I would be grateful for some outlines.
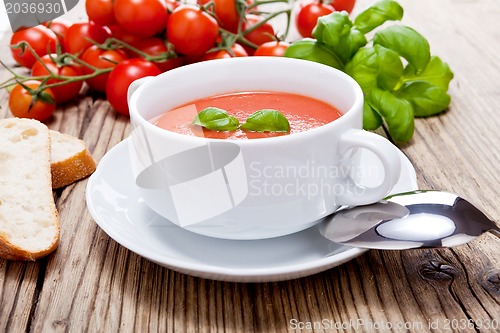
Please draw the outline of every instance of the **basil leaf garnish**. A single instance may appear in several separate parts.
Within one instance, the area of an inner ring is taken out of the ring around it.
[[[213,107],[207,107],[198,113],[193,120],[192,124],[198,125],[206,128],[210,130],[223,131],[233,131],[239,128],[239,122],[237,118],[228,114],[225,110],[219,108]]]
[[[280,112],[276,110],[272,109],[262,109],[252,114],[247,118],[245,123],[240,126],[240,130],[259,132],[289,132],[290,128],[289,122],[285,116]]]

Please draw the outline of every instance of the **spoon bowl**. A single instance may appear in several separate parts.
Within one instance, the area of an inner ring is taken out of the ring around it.
[[[481,211],[468,201],[455,194],[442,191],[430,191],[418,190],[389,196],[385,200],[370,205],[350,207],[342,209],[323,221],[319,228],[322,235],[333,242],[356,247],[372,249],[397,250],[417,248],[431,248],[450,247],[464,244],[489,231],[500,237],[500,228]]]

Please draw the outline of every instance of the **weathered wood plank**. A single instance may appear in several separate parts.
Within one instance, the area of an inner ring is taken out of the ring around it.
[[[445,320],[491,320],[500,318],[500,242],[492,235],[485,235],[470,243],[453,249],[398,251],[371,251],[345,264],[322,273],[296,280],[260,284],[227,283],[195,278],[160,267],[121,247],[96,226],[85,208],[85,180],[55,193],[61,220],[61,245],[53,255],[34,263],[0,261],[0,331],[65,332],[95,331],[226,332],[343,332],[372,332],[374,325],[394,325],[393,331],[422,332],[471,332],[469,327],[445,330]],[[415,165],[420,186],[426,188],[445,189],[463,194],[485,210],[493,220],[499,221],[500,174],[499,133],[500,87],[497,82],[500,74],[497,64],[500,41],[498,34],[500,9],[496,0],[459,1],[401,0],[405,13],[404,23],[416,28],[430,41],[433,52],[449,63],[456,75],[451,85],[452,104],[448,112],[438,117],[417,120],[415,137],[412,143],[400,146]],[[101,96],[89,95],[59,108],[49,127],[83,138],[97,160],[130,133],[129,120],[115,113]],[[0,118],[9,117],[6,90],[0,92]],[[0,56],[9,64],[7,48],[0,48]],[[358,0],[358,10],[372,1]],[[492,333],[483,326],[472,330]],[[406,325],[407,330],[396,330],[396,325]],[[8,76],[4,70],[0,70],[0,80]],[[308,324],[317,325],[316,329],[307,329]]]

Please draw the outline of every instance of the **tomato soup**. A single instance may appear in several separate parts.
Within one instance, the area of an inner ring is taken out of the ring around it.
[[[223,139],[248,139],[272,137],[302,132],[330,123],[341,116],[340,112],[331,105],[313,98],[297,94],[278,92],[257,92],[247,92],[231,93],[204,98],[168,111],[155,120],[156,125],[167,130],[187,135]],[[215,131],[191,124],[196,114],[207,107],[215,107],[226,110],[229,114],[234,116],[242,123],[254,112],[263,109],[272,109],[280,111],[289,120],[290,128],[290,133],[243,131],[239,129],[235,131]]]

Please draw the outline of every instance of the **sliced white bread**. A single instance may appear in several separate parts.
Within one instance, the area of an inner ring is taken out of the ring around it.
[[[52,189],[60,188],[70,184],[87,176],[94,172],[97,164],[87,149],[85,143],[81,140],[73,136],[61,133],[57,131],[52,130],[50,131],[51,141],[51,161]]]
[[[58,244],[60,231],[59,218],[54,202],[51,183],[50,148],[50,138],[49,129],[43,124],[35,120],[27,119],[12,118],[0,120],[0,257],[7,259],[20,260],[34,260],[44,256],[55,250]]]

